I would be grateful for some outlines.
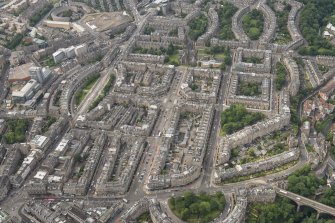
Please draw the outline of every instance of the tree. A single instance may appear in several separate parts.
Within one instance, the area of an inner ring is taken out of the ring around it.
[[[210,209],[213,210],[220,208],[219,207],[218,203],[214,200],[210,200]]]
[[[28,129],[30,122],[27,120],[23,120],[20,119],[16,120],[11,120],[7,122],[8,127],[6,132],[4,136],[6,143],[11,144],[22,142],[26,141],[25,140],[26,132]]]
[[[225,200],[224,195],[220,192],[215,193],[217,194],[209,195],[204,192],[201,192],[197,195],[191,192],[185,192],[183,197],[171,198],[168,202],[169,206],[176,216],[187,222],[198,223],[203,223],[211,221],[218,216],[224,210]]]
[[[190,210],[187,208],[186,208],[182,211],[181,215],[181,219],[185,221],[190,217]]]
[[[288,177],[288,190],[303,196],[308,197],[312,197],[314,196],[316,191],[319,186],[324,185],[325,185],[326,182],[322,179],[318,179],[315,174],[311,171],[310,165],[306,165],[305,167],[301,169],[296,171]]]
[[[193,215],[198,216],[201,210],[200,209],[199,203],[191,203],[189,207],[190,213]]]
[[[176,53],[177,48],[171,43],[170,43],[166,51],[167,55],[172,55]]]
[[[256,156],[255,152],[253,148],[252,148],[248,150],[248,155],[251,157],[256,157]]]
[[[15,143],[15,137],[14,132],[9,132],[4,135],[6,143],[11,144]]]
[[[191,39],[195,41],[197,40],[199,36],[200,36],[206,32],[207,24],[208,26],[208,21],[207,17],[203,14],[201,14],[201,15],[194,19],[189,22],[189,24],[188,24],[190,28],[188,34]]]
[[[229,48],[228,47],[226,55],[224,59],[224,63],[227,65],[231,65],[232,63],[232,59]]]
[[[244,106],[237,104],[233,104],[235,105],[230,105],[232,106],[221,113],[221,121],[222,133],[225,134],[231,134],[245,127],[246,126],[254,124],[259,121],[263,119],[265,117],[262,113],[256,112],[257,113],[252,113],[248,112]]]
[[[246,33],[250,38],[252,40],[258,40],[261,35],[263,31],[264,27],[264,19],[263,14],[259,11],[255,9],[250,12],[242,17],[242,22],[243,28],[246,32]]]
[[[185,192],[184,194],[184,198],[185,206],[189,206],[193,203],[195,202],[195,197],[194,193],[190,192]]]
[[[299,27],[302,34],[307,41],[310,46],[300,48],[299,51],[300,54],[311,55],[316,55],[320,54],[324,55],[335,56],[335,46],[331,44],[328,40],[324,39],[320,34],[320,30],[322,30],[327,24],[331,19],[331,17],[335,12],[335,2],[332,0],[325,0],[321,1],[315,0],[298,0],[305,4],[300,16],[300,23]]]
[[[235,39],[234,33],[232,31],[232,19],[233,15],[237,12],[238,8],[236,7],[231,3],[225,2],[222,7],[221,7],[217,10],[219,19],[219,26],[220,30],[219,31],[218,38],[222,40],[230,40]]]
[[[211,207],[210,203],[206,201],[202,201],[199,205],[199,212],[201,215],[205,215],[206,213],[210,212],[211,208]]]
[[[279,63],[277,63],[276,68],[276,76],[277,74],[276,78],[275,83],[276,90],[280,91],[285,84],[286,83],[286,79],[287,73],[285,68],[283,64]]]
[[[227,68],[226,67],[225,63],[221,63],[220,68],[221,71],[223,71]]]
[[[80,154],[76,154],[74,157],[74,161],[77,163],[83,162],[81,161],[83,160],[81,155]]]
[[[143,32],[145,35],[149,35],[155,31],[156,30],[152,27],[147,26],[147,28],[146,26]]]

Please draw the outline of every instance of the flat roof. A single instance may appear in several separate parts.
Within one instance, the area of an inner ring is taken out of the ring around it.
[[[47,172],[45,171],[38,171],[34,177],[36,179],[40,179],[40,180],[44,179],[44,178],[47,174]]]
[[[31,143],[32,143],[40,147],[43,146],[44,142],[46,141],[47,137],[41,135],[37,135],[32,139]]]
[[[29,68],[35,65],[32,63],[28,63],[10,69],[8,80],[11,81],[22,80],[26,80],[31,78],[29,72]]]

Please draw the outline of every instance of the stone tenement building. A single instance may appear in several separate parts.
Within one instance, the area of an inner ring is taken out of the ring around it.
[[[304,44],[304,39],[299,30],[298,24],[297,23],[297,19],[299,11],[302,9],[303,5],[302,3],[293,0],[289,0],[287,1],[291,6],[291,10],[289,14],[287,27],[293,40],[287,47],[287,50],[292,49],[296,49],[302,45]]]
[[[205,69],[191,68],[186,71],[187,73],[186,77],[184,82],[182,83],[180,92],[181,96],[187,100],[188,101],[192,101],[204,103],[216,103],[217,99],[217,95],[219,90],[222,76],[221,72],[219,70]],[[192,84],[194,81],[194,79],[200,79],[204,80],[204,82],[210,83],[209,85],[203,88],[201,85],[201,91],[196,91],[191,89]]]
[[[250,6],[247,6],[240,8],[234,15],[232,19],[232,30],[237,40],[242,43],[247,43],[251,40],[249,38],[244,31],[242,27],[242,17],[246,14],[251,11]]]
[[[79,70],[74,74],[69,76],[65,85],[61,95],[60,104],[60,110],[61,114],[67,114],[72,112],[70,105],[72,98],[72,97],[75,92],[85,81],[88,78],[97,74],[101,68],[101,64],[97,64],[87,68],[83,68]]]
[[[234,57],[233,68],[234,70],[243,72],[270,73],[271,71],[271,51],[267,50],[254,50],[250,49],[238,48]],[[253,57],[257,58],[262,61],[260,62],[262,63],[251,63],[245,62],[245,59]]]
[[[152,65],[148,65],[144,63],[138,63],[128,62],[119,64],[117,71],[117,75],[115,87],[115,92],[136,94],[136,93],[142,96],[155,97],[163,95],[168,92],[175,73],[175,69],[174,66],[168,65],[162,65],[158,64]]]
[[[335,67],[335,57],[327,56],[317,56],[316,58],[316,62],[319,64],[326,66],[333,67]]]
[[[103,166],[103,170],[98,179],[96,183],[96,193],[100,195],[117,194],[125,194],[128,190],[131,183],[137,167],[140,161],[141,155],[144,149],[144,141],[141,139],[131,139],[126,138],[128,141],[122,140],[122,146],[126,143],[126,148],[130,149],[122,156],[120,161],[121,165],[124,164],[128,164],[122,168],[120,172],[118,172],[116,168],[121,168],[115,165],[115,159],[122,154],[122,148],[117,148],[121,146],[117,142],[113,142],[112,147],[108,149],[107,156],[113,159],[104,159]],[[113,179],[111,173],[116,170],[116,175]]]
[[[270,42],[274,37],[276,30],[276,15],[266,3],[266,0],[262,0],[261,3],[258,8],[264,15],[265,16],[264,21],[265,21],[263,34],[262,35],[260,38],[259,42],[262,47],[266,46],[268,42]]]
[[[235,205],[233,209],[229,215],[221,222],[224,223],[243,223],[245,219],[245,215],[247,208],[247,206],[248,202],[246,197],[244,196],[236,196],[235,203]]]
[[[300,87],[299,70],[297,63],[293,59],[289,57],[285,57],[283,60],[284,64],[286,67],[289,73],[291,80],[289,84],[288,89],[290,93],[291,96],[295,96],[298,92]]]
[[[210,132],[210,128],[212,124],[213,112],[213,106],[197,106],[190,104],[185,104],[180,109],[176,110],[173,117],[170,122],[170,126],[161,144],[160,145],[154,160],[154,165],[148,179],[147,186],[149,190],[156,190],[162,188],[181,186],[186,185],[192,182],[200,176],[202,163],[206,152],[207,142]],[[199,126],[196,130],[192,146],[188,147],[187,151],[184,155],[184,163],[179,164],[181,168],[173,169],[173,172],[165,175],[161,174],[161,172],[165,166],[171,146],[174,136],[175,136],[180,117],[180,113],[184,111],[187,112],[196,112],[203,111]]]
[[[273,118],[265,120],[266,121],[259,122],[251,126],[246,127],[238,132],[226,136],[220,139],[217,150],[216,155],[216,165],[220,165],[224,164],[228,162],[230,158],[230,153],[232,148],[249,143],[256,139],[256,138],[261,137],[274,131],[279,130],[290,123],[290,114],[289,110],[284,113],[276,116]]]
[[[119,11],[123,10],[128,7],[127,2],[128,1],[118,0],[80,0],[80,1],[78,0],[77,2],[83,2],[87,4],[88,5],[106,12],[110,12]]]
[[[79,131],[73,131],[64,138],[55,149],[42,164],[40,169],[27,185],[27,192],[32,195],[41,194],[56,194],[54,195],[68,194],[85,195],[92,182],[92,178],[94,173],[97,168],[101,168],[102,170],[97,179],[95,186],[97,194],[102,195],[114,193],[115,194],[124,194],[128,189],[133,175],[136,169],[142,153],[144,148],[143,140],[139,139],[124,139],[117,135],[111,138],[105,134],[101,134],[97,137],[98,132],[89,135],[87,131],[81,130]],[[74,158],[73,149],[76,149],[75,154],[88,154],[79,179],[72,178],[75,163]],[[124,168],[117,165],[116,158],[122,154],[120,162],[123,164],[129,163]],[[120,168],[115,177],[111,180],[112,173],[116,168]],[[88,153],[87,149],[93,139],[93,146]],[[129,148],[128,152],[123,153],[124,147]],[[105,146],[109,149],[104,150]]]
[[[264,76],[248,74],[244,73],[232,73],[228,89],[226,94],[226,98],[225,102],[227,105],[238,104],[242,104],[249,108],[263,110],[270,110],[272,95],[272,80],[270,75],[269,78],[264,77]],[[238,95],[238,89],[240,86],[241,82],[246,82],[259,84],[261,89],[261,94],[258,96],[252,96]]]
[[[215,9],[215,7],[211,7],[208,12],[209,22],[209,26],[207,30],[203,35],[199,37],[196,43],[197,46],[205,46],[206,44],[209,40],[215,33],[219,27],[219,20],[218,15]]]
[[[91,111],[86,115],[79,118],[76,123],[76,126],[80,128],[91,128],[105,130],[117,130],[124,133],[132,134],[138,136],[148,136],[150,135],[158,117],[160,110],[157,105],[150,101],[138,101],[136,97],[131,98],[127,97],[120,98],[118,94],[117,96],[106,97],[104,101],[98,106]]]
[[[217,167],[214,173],[214,178],[213,180],[215,184],[219,184],[223,182],[225,181],[223,180],[230,179],[236,177],[245,176],[273,169],[298,159],[300,154],[300,153],[299,149],[295,149],[290,151],[284,152],[275,156],[270,157],[258,162],[244,164],[242,165],[236,165],[235,167],[226,169],[223,167]]]
[[[305,65],[305,67],[306,73],[308,77],[310,82],[313,87],[314,88],[322,84],[325,80],[325,78],[321,73],[318,68],[316,63],[315,63],[310,60],[308,60],[304,59],[303,61]]]
[[[166,202],[169,198],[182,196],[186,191],[216,193],[221,191],[230,202],[229,213],[219,213],[213,223],[241,223],[245,221],[248,202],[275,202],[276,192],[283,194],[280,189],[269,184],[281,186],[290,172],[306,163],[317,165],[328,162],[326,137],[312,132],[304,126],[300,134],[295,134],[296,127],[290,125],[290,98],[296,95],[301,87],[300,72],[296,58],[304,60],[306,73],[315,88],[335,75],[335,58],[323,56],[303,56],[298,54],[297,47],[307,44],[299,30],[299,15],[304,5],[293,0],[277,0],[274,11],[267,0],[230,0],[224,1],[190,0],[162,1],[140,0],[74,0],[81,3],[58,2],[34,27],[29,27],[42,8],[51,2],[44,0],[14,0],[3,4],[17,9],[20,16],[8,15],[4,6],[0,10],[0,41],[5,45],[11,33],[25,33],[22,44],[11,50],[0,49],[0,68],[5,75],[1,75],[0,98],[4,99],[0,111],[0,134],[10,133],[14,120],[30,119],[24,143],[9,145],[4,138],[0,147],[0,215],[12,215],[23,222],[63,222],[104,223],[109,222],[136,223],[141,215],[150,216],[152,223],[166,223],[179,222]],[[12,103],[16,96],[12,92],[25,83],[13,83],[31,78],[22,72],[7,78],[7,67],[17,69],[33,64],[49,64],[55,75],[31,95],[33,100],[23,106]],[[233,104],[241,104],[250,112],[262,112],[266,118],[229,135],[220,135],[223,111]],[[303,112],[321,121],[335,109],[323,100],[334,98],[334,81],[330,81],[318,92],[322,98],[319,103],[305,103]],[[250,27],[243,28],[243,17],[253,10],[258,10],[264,16],[264,29],[258,40],[251,40]],[[284,6],[287,17],[287,29],[293,40],[282,45],[279,15]],[[283,63],[289,75],[282,89],[276,90],[276,63]],[[300,159],[300,141],[313,147],[314,152],[308,152],[307,159]],[[221,187],[232,181],[238,181],[229,192]],[[267,183],[256,177],[275,172],[275,176],[263,177]],[[283,151],[275,156],[273,152],[282,146]],[[200,24],[199,29],[190,30],[191,26]],[[231,18],[220,18],[228,12]],[[249,160],[252,151],[256,159]],[[49,200],[45,205],[40,199]],[[325,172],[326,167],[316,173]],[[199,38],[193,41],[194,34]],[[300,200],[294,196],[289,199]]]

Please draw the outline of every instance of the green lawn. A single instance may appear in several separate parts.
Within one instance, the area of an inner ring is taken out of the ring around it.
[[[197,53],[198,55],[198,57],[208,56],[212,56],[211,55],[208,51],[209,51],[209,48],[201,48],[203,49],[198,49]]]
[[[78,90],[75,95],[75,103],[78,107],[83,100],[94,85],[99,78],[100,77],[100,73],[89,78],[88,79],[84,84],[81,89]]]
[[[168,57],[169,59],[169,63],[168,61],[169,64],[178,65],[180,64],[179,58],[179,54],[177,53],[175,54],[169,55]]]
[[[329,67],[319,64],[317,64],[318,68],[322,74],[327,73],[329,71]]]
[[[220,60],[224,60],[225,56],[226,57],[225,53],[218,53],[220,54],[215,54],[214,58]]]
[[[213,47],[215,46],[211,47],[205,47],[197,50],[197,53],[198,59],[202,59],[201,58],[206,56],[211,57],[215,57],[213,58],[219,61],[223,61],[225,65],[231,65],[231,53],[229,48],[221,47],[217,46]]]
[[[103,99],[109,92],[111,88],[114,83],[115,79],[115,76],[113,75],[111,75],[109,79],[103,89],[101,93],[95,100],[91,105],[89,108],[89,111],[95,108]]]
[[[55,63],[53,58],[50,56],[41,61],[41,63],[43,66],[47,66],[52,67],[56,66],[56,63]]]
[[[286,82],[286,76],[289,74],[287,74],[285,66],[281,63],[277,63],[276,68],[276,75],[275,84],[276,90],[280,91],[282,89]]]
[[[151,223],[153,222],[150,216],[150,212],[145,212],[139,216],[136,220],[137,223]]]

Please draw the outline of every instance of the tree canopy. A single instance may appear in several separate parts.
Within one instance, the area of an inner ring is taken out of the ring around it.
[[[205,33],[208,25],[208,21],[207,17],[203,14],[200,15],[189,22],[189,24],[188,24],[190,28],[188,32],[189,37],[193,40],[196,41],[201,35]]]
[[[335,56],[335,46],[327,40],[321,36],[322,30],[327,24],[329,22],[333,21],[333,16],[335,13],[335,1],[331,0],[321,0],[323,1],[315,0],[297,0],[305,4],[300,17],[300,30],[302,34],[307,41],[309,46],[300,48],[298,53],[305,55],[326,55]]]
[[[315,211],[309,207],[301,208],[302,212],[296,212],[297,207],[293,202],[286,198],[277,197],[275,202],[266,204],[262,203],[254,203],[248,206],[248,209],[246,219],[246,223],[289,223],[335,223],[335,220],[321,219],[317,220]]]
[[[256,112],[254,113],[248,112],[244,106],[239,104],[234,104],[236,105],[232,105],[227,109],[221,113],[221,129],[223,134],[231,134],[239,130],[240,130],[246,126],[254,124],[259,121],[263,119],[265,117],[262,113]]]
[[[237,95],[252,96],[258,96],[262,93],[260,87],[260,83],[254,82],[240,82],[238,86]]]
[[[250,12],[242,17],[242,22],[243,28],[251,40],[258,40],[262,34],[263,33],[264,25],[264,18],[263,13],[255,9]]]
[[[311,166],[307,165],[301,169],[296,171],[288,177],[288,190],[294,193],[301,195],[301,196],[310,197],[310,198],[315,196],[315,193],[318,188],[326,183],[325,180],[317,178],[315,174],[311,170]]]
[[[31,16],[30,20],[29,18],[29,23],[31,26],[35,26],[44,16],[48,14],[53,7],[53,5],[52,4],[48,4],[38,12]]]
[[[23,119],[19,119],[15,120],[11,120],[7,121],[7,130],[5,134],[4,133],[4,138],[6,143],[11,144],[17,143],[24,142],[26,138],[25,136],[29,126],[30,121]]]
[[[217,11],[219,19],[219,27],[218,38],[222,40],[230,40],[235,39],[234,33],[232,31],[232,19],[233,15],[237,12],[238,8],[231,3],[229,3],[225,2],[222,7],[220,7]]]
[[[276,75],[275,84],[276,90],[280,91],[282,89],[286,82],[286,78],[287,74],[286,69],[284,65],[280,63],[277,63],[276,68]]]
[[[215,193],[217,194],[210,195],[203,192],[196,194],[192,192],[185,192],[183,197],[174,197],[170,198],[168,202],[169,206],[173,213],[184,221],[191,223],[202,223],[209,222],[219,216],[224,209],[225,203],[225,196],[220,192]]]

